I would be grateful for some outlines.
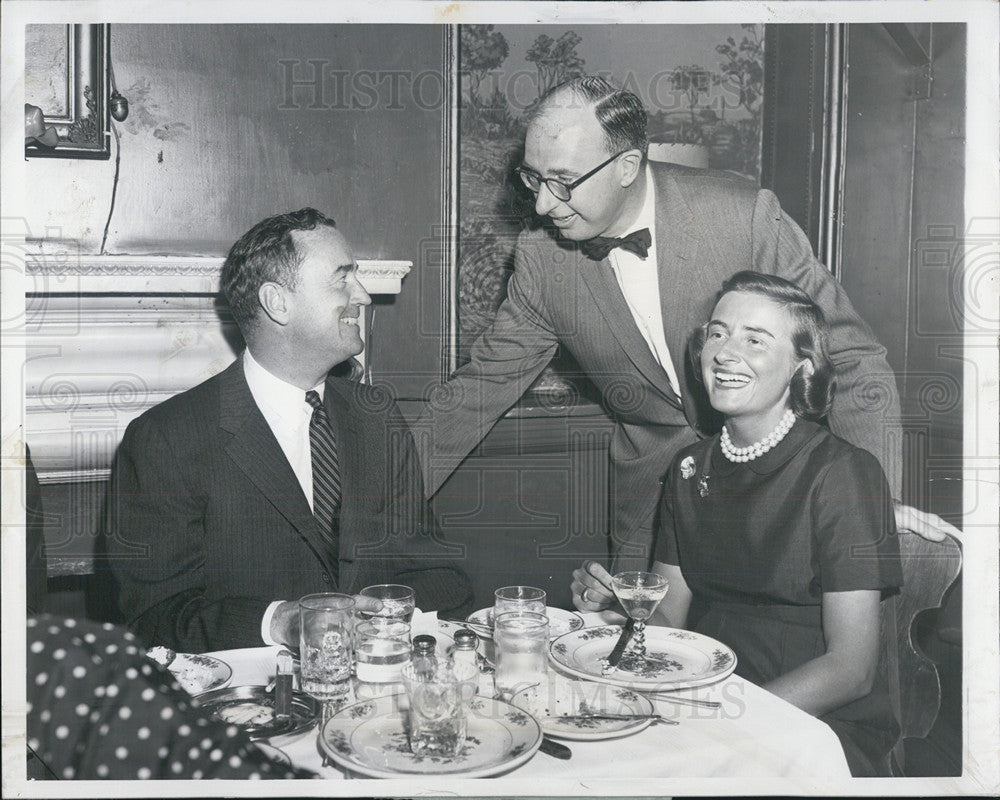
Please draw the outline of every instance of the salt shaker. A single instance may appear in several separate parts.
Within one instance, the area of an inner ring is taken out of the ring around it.
[[[412,641],[411,662],[417,675],[426,676],[428,680],[436,672],[437,662],[435,653],[436,649],[436,637],[426,634],[413,637]]]
[[[478,639],[475,633],[468,629],[463,628],[456,631],[453,636],[454,644],[448,648],[448,656],[456,667],[460,664],[468,664],[478,668],[477,655],[477,645]]]

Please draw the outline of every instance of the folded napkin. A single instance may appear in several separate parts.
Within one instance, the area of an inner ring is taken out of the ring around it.
[[[434,636],[438,636],[438,620],[436,611],[427,612],[423,612],[419,609],[415,609],[411,622],[411,636],[427,634]]]

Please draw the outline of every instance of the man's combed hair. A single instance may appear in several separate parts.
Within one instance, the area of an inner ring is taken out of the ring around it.
[[[573,78],[558,85],[546,92],[528,115],[529,124],[568,96],[588,106],[592,106],[596,117],[604,131],[607,150],[611,153],[637,148],[645,155],[648,149],[647,128],[647,113],[639,97],[631,92],[620,90],[600,76],[591,75]]]
[[[232,246],[222,267],[221,287],[237,324],[245,332],[254,325],[259,308],[258,291],[264,283],[273,282],[294,290],[298,277],[298,267],[302,259],[296,251],[292,235],[294,231],[313,230],[322,225],[336,227],[335,221],[312,208],[304,208],[297,211],[272,216],[256,224]]]
[[[784,307],[791,315],[795,323],[792,341],[796,358],[809,360],[813,367],[813,374],[808,376],[802,368],[795,371],[790,382],[790,398],[793,410],[798,416],[809,419],[822,419],[830,409],[835,389],[834,369],[828,355],[828,327],[822,311],[809,295],[793,283],[777,276],[750,271],[740,271],[724,282],[715,304],[725,295],[732,292],[745,292],[763,296]],[[697,376],[701,376],[700,360],[707,333],[707,323],[696,331],[690,342],[690,356]]]

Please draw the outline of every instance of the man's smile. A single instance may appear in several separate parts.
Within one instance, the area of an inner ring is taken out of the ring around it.
[[[572,220],[576,218],[577,214],[576,213],[572,213],[564,216],[560,216],[552,214],[549,215],[554,224],[558,226],[565,225],[569,224]]]

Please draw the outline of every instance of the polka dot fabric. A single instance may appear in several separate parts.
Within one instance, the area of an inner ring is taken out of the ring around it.
[[[27,744],[52,777],[66,779],[147,779],[182,778],[270,779],[316,777],[313,773],[271,762],[240,729],[203,716],[195,701],[182,690],[168,671],[145,658],[143,649],[132,634],[117,626],[40,614],[27,620]]]

